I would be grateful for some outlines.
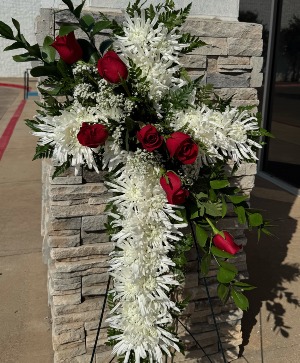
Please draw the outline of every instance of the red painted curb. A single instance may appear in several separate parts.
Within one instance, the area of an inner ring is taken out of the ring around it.
[[[14,113],[0,138],[0,161],[6,149],[11,137],[15,127],[18,121],[26,103],[26,99],[23,99],[18,106]]]
[[[21,89],[25,89],[27,88],[22,85],[17,84],[5,83],[0,83],[0,87],[5,87],[16,88]]]

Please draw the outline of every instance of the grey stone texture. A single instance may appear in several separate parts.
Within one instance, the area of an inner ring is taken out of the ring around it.
[[[51,162],[43,161],[43,202],[42,227],[44,260],[48,265],[48,282],[49,300],[52,316],[52,325],[53,347],[55,352],[54,363],[81,363],[90,362],[92,350],[108,280],[109,253],[115,248],[104,231],[107,218],[104,212],[109,195],[103,182],[105,173],[82,170],[75,177],[73,167],[57,178],[52,179],[53,167]],[[184,31],[201,37],[207,45],[181,58],[183,62],[192,77],[203,75],[203,82],[214,84],[216,94],[224,98],[232,97],[232,105],[258,105],[256,88],[261,86],[262,76],[261,40],[262,30],[261,25],[190,17],[184,27]],[[218,347],[217,337],[203,279],[199,278],[197,271],[198,265],[195,248],[187,254],[186,278],[177,298],[189,296],[190,300],[180,319],[194,335],[213,362],[223,362]],[[241,342],[241,324],[242,312],[230,302],[223,306],[217,297],[216,265],[212,264],[207,280],[209,290],[226,356],[228,362],[237,358],[238,346]],[[61,24],[75,22],[65,10],[54,15],[51,10],[43,9],[37,24],[37,38],[40,43],[47,34],[55,35]],[[244,164],[231,176],[232,165],[228,165],[226,169],[233,185],[238,186],[248,195],[253,187],[256,164]],[[178,353],[172,362],[207,362],[203,352],[186,332],[178,323],[178,332],[187,351],[185,356]],[[219,223],[219,227],[230,231],[238,243],[244,246],[247,242],[244,232],[244,227],[238,224],[233,209],[233,205],[229,205],[227,217]],[[105,345],[107,323],[104,322],[96,349],[96,363],[112,362],[111,348]],[[235,258],[241,277],[247,277],[246,255],[241,250]],[[109,13],[109,17],[115,17],[120,22],[122,18],[120,14]],[[104,39],[108,34],[104,32],[98,39]]]

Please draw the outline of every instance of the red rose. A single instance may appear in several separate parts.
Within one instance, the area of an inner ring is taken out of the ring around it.
[[[98,62],[98,71],[101,77],[102,77],[109,82],[114,83],[119,83],[123,80],[126,80],[128,76],[128,72],[127,68],[125,64],[114,51],[109,51],[105,53],[105,54]]]
[[[83,54],[83,52],[79,44],[75,38],[74,32],[70,32],[69,34],[62,36],[57,36],[55,40],[55,41],[50,45],[56,49],[60,56],[63,61],[68,64],[72,64],[76,62],[82,58]]]
[[[149,124],[149,125],[144,126],[141,130],[137,132],[137,138],[141,143],[144,149],[145,149],[150,152],[158,148],[162,145],[163,141],[163,137],[159,135],[159,134],[157,130],[154,126]]]
[[[89,124],[84,122],[81,127],[79,133],[77,134],[77,138],[80,144],[91,148],[96,148],[100,145],[104,144],[106,140],[108,137],[108,132],[105,126],[101,124]]]
[[[198,147],[196,143],[192,140],[190,136],[184,133],[180,132],[175,132],[166,140],[166,145],[170,155],[170,157],[174,157],[184,164],[190,164],[194,163],[197,157],[198,153]]]
[[[233,255],[237,253],[241,248],[241,247],[237,245],[234,241],[233,235],[232,237],[231,234],[226,231],[223,231],[225,238],[224,238],[219,234],[214,235],[212,242],[218,248]]]
[[[181,180],[174,172],[170,171],[168,171],[164,177],[163,175],[160,179],[160,183],[162,187],[166,193],[168,201],[171,204],[179,205],[184,204],[189,194],[189,191],[182,189],[182,185]]]

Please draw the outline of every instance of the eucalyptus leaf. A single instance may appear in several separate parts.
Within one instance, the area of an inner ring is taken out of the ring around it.
[[[235,286],[241,289],[246,291],[256,289],[256,287],[251,285],[250,284],[238,281],[236,281],[235,283],[234,281],[234,286]]]
[[[59,74],[56,67],[54,66],[46,65],[48,66],[39,66],[32,68],[30,72],[33,77],[50,76],[58,76]]]
[[[238,292],[233,288],[230,293],[230,294],[234,301],[237,307],[238,307],[243,310],[248,310],[249,306],[249,302],[246,296],[240,292]]]
[[[211,255],[209,254],[205,254],[202,258],[200,264],[200,268],[201,272],[204,276],[208,274],[211,261]]]
[[[197,223],[195,229],[196,234],[196,238],[198,243],[201,247],[204,247],[208,238],[208,235],[204,228],[200,227]]]
[[[249,197],[244,195],[227,195],[227,198],[234,204],[238,204],[249,199]]]
[[[77,25],[73,25],[65,24],[67,25],[62,25],[59,30],[59,36],[63,36],[68,34],[74,31],[79,28]]]
[[[210,249],[212,254],[217,257],[226,258],[234,258],[234,256],[233,255],[221,250],[214,246],[210,246],[212,247]]]
[[[20,31],[20,24],[16,19],[12,18],[12,21],[19,35]]]
[[[100,21],[96,22],[93,28],[92,34],[94,35],[99,33],[105,29],[109,29],[111,25],[111,22],[110,21],[102,20],[104,21]]]
[[[242,206],[236,206],[234,209],[235,213],[237,214],[239,223],[241,224],[245,224],[246,222],[246,215],[245,208]]]
[[[230,288],[227,286],[221,283],[220,283],[217,288],[217,292],[218,296],[223,303],[225,304],[229,297],[230,293]]]
[[[86,0],[83,0],[81,4],[77,6],[73,12],[73,14],[77,17],[75,18],[79,18],[81,14],[81,12],[85,3]]]
[[[248,214],[248,219],[250,226],[255,227],[257,227],[263,224],[263,218],[261,214],[259,213],[255,213],[251,214]]]
[[[4,47],[4,51],[8,51],[11,50],[24,48],[24,44],[21,42],[18,41],[14,43],[9,46],[8,45],[5,49]]]
[[[235,278],[236,274],[235,272],[227,269],[221,266],[222,267],[219,267],[217,275],[217,280],[221,283],[229,283]]]
[[[28,52],[23,54],[18,55],[14,55],[13,58],[14,61],[19,62],[27,62],[37,60],[36,57],[32,57]]]
[[[227,212],[227,204],[223,195],[222,196],[221,198],[222,202],[222,213],[221,217],[224,218],[226,216]]]
[[[0,22],[0,35],[5,38],[7,39],[14,40],[15,38],[12,30],[8,25],[1,21]]]
[[[93,27],[95,23],[95,21],[93,17],[91,15],[87,14],[88,15],[85,15],[81,18],[80,18],[79,22],[83,28],[87,31],[90,31]]]
[[[42,56],[44,61],[48,63],[53,63],[55,60],[56,51],[51,45],[53,42],[54,41],[52,37],[48,36],[46,36],[41,50],[42,52]]]
[[[99,48],[101,54],[103,55],[106,50],[113,44],[113,40],[111,39],[108,39],[104,40],[101,44]]]
[[[226,187],[230,184],[228,180],[226,179],[222,180],[211,180],[210,183],[211,188],[216,189],[221,189]]]

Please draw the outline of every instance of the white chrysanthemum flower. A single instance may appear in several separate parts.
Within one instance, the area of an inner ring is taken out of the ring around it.
[[[111,326],[122,333],[112,338],[118,341],[113,350],[117,355],[125,354],[125,363],[129,360],[131,350],[135,355],[135,359],[138,363],[141,358],[149,358],[150,362],[163,363],[163,353],[170,355],[169,348],[178,350],[177,339],[165,329],[172,321],[171,311],[179,311],[174,302],[168,297],[170,289],[178,284],[176,277],[170,270],[174,263],[168,256],[169,252],[174,249],[174,241],[178,241],[182,235],[179,229],[187,226],[174,212],[175,206],[171,206],[167,201],[166,195],[160,185],[160,168],[152,155],[140,150],[135,153],[129,153],[123,157],[123,166],[112,182],[105,182],[110,191],[115,194],[110,200],[118,211],[110,214],[115,218],[111,225],[120,231],[111,236],[116,245],[117,249],[112,255],[110,263],[110,272],[114,281],[114,286],[111,292],[114,296],[115,306],[108,321]]]
[[[157,24],[158,18],[156,15],[152,21],[145,19],[145,11],[141,9],[141,17],[135,11],[133,19],[126,14],[125,15],[124,29],[125,35],[116,37],[117,39],[114,44],[115,48],[120,54],[125,63],[129,65],[128,59],[132,60],[136,66],[142,70],[141,78],[145,78],[145,82],[138,84],[138,91],[142,93],[147,93],[154,101],[159,112],[158,102],[170,91],[182,86],[187,83],[173,75],[179,70],[179,66],[174,66],[174,63],[179,64],[179,53],[187,45],[178,43],[180,36],[176,34],[176,28],[169,32],[167,28],[162,24]],[[149,88],[145,91],[145,84]]]
[[[228,107],[222,112],[210,109],[205,105],[201,108],[191,109],[177,113],[171,122],[171,125],[175,131],[181,130],[187,132],[193,137],[195,141],[199,142],[203,147],[205,154],[201,154],[203,159],[207,163],[207,159],[212,161],[216,158],[223,159],[224,157],[229,158],[238,163],[243,160],[248,159],[253,159],[257,160],[255,153],[255,149],[260,148],[261,145],[250,139],[248,133],[258,129],[257,119],[246,111],[241,112],[237,109]]]
[[[68,156],[72,157],[71,165],[75,167],[75,173],[78,172],[80,166],[86,163],[89,168],[93,168],[98,171],[93,155],[93,152],[91,148],[81,145],[77,139],[77,135],[81,127],[83,122],[92,123],[104,123],[104,118],[101,120],[98,115],[96,116],[83,107],[78,106],[74,106],[70,111],[65,110],[61,111],[61,115],[52,117],[48,116],[44,117],[39,117],[39,120],[43,122],[38,125],[40,131],[33,132],[33,135],[37,136],[40,138],[38,142],[39,145],[44,145],[49,144],[54,146],[53,158],[62,164],[68,160]]]

